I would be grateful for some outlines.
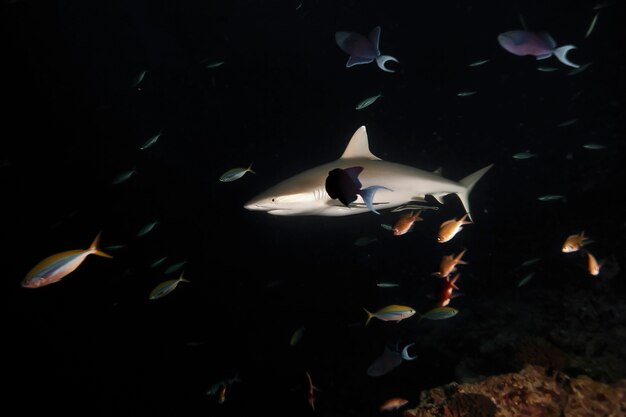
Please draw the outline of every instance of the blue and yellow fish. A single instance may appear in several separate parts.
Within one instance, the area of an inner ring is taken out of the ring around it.
[[[80,266],[87,256],[92,254],[108,258],[113,257],[101,251],[98,246],[101,233],[98,234],[88,249],[71,250],[52,255],[46,258],[40,262],[28,272],[22,283],[22,287],[27,288],[37,288],[57,282]]]

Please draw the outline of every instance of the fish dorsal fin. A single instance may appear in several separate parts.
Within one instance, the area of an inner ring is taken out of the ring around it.
[[[348,159],[361,158],[373,160],[381,160],[371,153],[369,149],[368,138],[365,126],[361,126],[353,135],[345,150],[340,159]]]

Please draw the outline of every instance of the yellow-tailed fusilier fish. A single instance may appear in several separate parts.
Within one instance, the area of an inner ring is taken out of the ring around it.
[[[389,305],[379,310],[374,313],[369,312],[367,309],[364,309],[368,316],[365,325],[367,326],[371,319],[375,317],[383,321],[400,321],[407,318],[412,316],[417,312],[411,307],[399,305]]]
[[[244,176],[247,172],[256,173],[251,169],[252,163],[246,168],[234,168],[229,170],[223,174],[220,178],[220,182],[231,182],[236,180]]]
[[[165,281],[156,286],[151,292],[149,296],[149,300],[153,300],[161,298],[167,295],[171,292],[177,287],[180,282],[185,282],[189,283],[190,281],[184,278],[184,270],[178,279],[174,279]]]
[[[108,258],[113,257],[101,251],[98,246],[101,233],[98,234],[88,249],[71,250],[63,252],[47,257],[30,270],[22,282],[22,287],[29,288],[37,288],[60,281],[67,275],[75,270],[84,261],[87,256],[92,254]]]

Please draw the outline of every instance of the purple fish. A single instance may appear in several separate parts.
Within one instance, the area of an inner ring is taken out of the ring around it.
[[[355,65],[370,63],[375,60],[379,68],[387,72],[395,72],[385,67],[385,62],[390,61],[399,62],[394,57],[387,55],[381,55],[379,48],[379,41],[381,28],[378,26],[372,30],[367,38],[360,34],[353,32],[336,32],[334,37],[339,48],[351,56],[346,65],[348,68]]]
[[[380,213],[373,208],[373,201],[376,191],[381,188],[389,190],[388,188],[376,185],[361,189],[362,185],[357,176],[363,171],[363,167],[352,167],[344,169],[337,168],[329,172],[325,182],[325,189],[331,199],[338,199],[347,207],[357,199],[357,195],[360,195],[368,208],[368,209],[377,214]]]
[[[577,47],[573,45],[565,45],[557,48],[554,39],[546,32],[535,32],[523,30],[516,30],[503,33],[498,36],[498,41],[501,46],[509,52],[519,56],[523,56],[530,55],[535,56],[538,60],[548,58],[553,55],[564,64],[576,68],[580,66],[568,60],[567,55],[568,51]]]

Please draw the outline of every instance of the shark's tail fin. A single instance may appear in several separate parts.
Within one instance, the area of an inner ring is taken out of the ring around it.
[[[469,199],[469,195],[475,185],[481,178],[494,164],[491,164],[487,166],[460,180],[460,184],[462,184],[465,188],[465,190],[457,194],[459,197],[462,203],[470,221],[473,221],[471,215],[470,210]]]

